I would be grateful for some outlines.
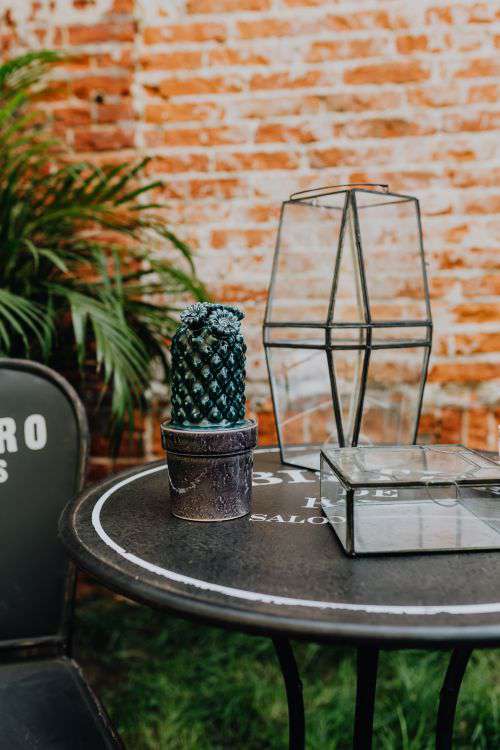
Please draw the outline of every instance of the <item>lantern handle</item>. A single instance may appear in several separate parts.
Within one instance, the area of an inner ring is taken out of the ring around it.
[[[388,184],[367,182],[358,182],[354,183],[351,183],[314,188],[296,192],[290,195],[290,200],[300,200],[299,195],[303,197],[311,193],[315,194],[308,197],[314,198],[329,195],[341,191],[346,188],[352,189],[353,188],[358,187],[381,188],[384,193],[388,193],[389,186]]]

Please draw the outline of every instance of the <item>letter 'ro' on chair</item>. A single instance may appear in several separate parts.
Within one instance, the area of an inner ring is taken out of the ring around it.
[[[80,401],[66,381],[49,369],[35,363],[0,358],[0,750],[96,750],[123,747],[103,709],[70,656],[71,611],[75,576],[57,536],[58,518],[64,506],[82,486],[88,434],[85,415]]]

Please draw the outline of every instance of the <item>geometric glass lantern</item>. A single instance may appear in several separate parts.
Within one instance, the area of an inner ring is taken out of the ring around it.
[[[416,439],[432,339],[432,324],[418,200],[413,197],[389,192],[386,185],[359,184],[324,188],[295,193],[282,206],[263,331],[263,337],[282,462],[318,470],[320,449],[326,446],[354,446],[360,444],[412,444]]]

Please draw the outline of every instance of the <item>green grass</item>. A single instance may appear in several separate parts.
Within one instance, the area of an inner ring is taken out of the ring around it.
[[[279,750],[287,747],[287,713],[283,687],[273,648],[267,639],[199,626],[126,602],[101,596],[78,605],[76,630],[77,657],[114,720],[128,748],[136,750]],[[444,652],[384,652],[381,657],[375,725],[375,749],[380,750],[431,750],[439,689],[446,667],[447,656]],[[295,649],[304,684],[307,722],[307,750],[342,750],[350,748],[355,684],[355,658],[352,650],[297,643]],[[475,652],[463,684],[456,722],[455,748],[484,750],[500,748],[500,678],[496,651]]]

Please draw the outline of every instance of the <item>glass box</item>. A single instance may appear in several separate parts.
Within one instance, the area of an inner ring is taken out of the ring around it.
[[[500,549],[500,465],[478,453],[459,445],[366,446],[322,450],[320,476],[322,508],[345,552],[350,556],[383,553],[453,552],[467,550]]]
[[[360,444],[410,444],[415,442],[430,351],[432,326],[418,202],[414,197],[389,192],[386,186],[349,185],[336,188],[322,188],[292,195],[282,206],[263,334],[282,462],[318,470],[320,448],[327,445],[348,446]]]

